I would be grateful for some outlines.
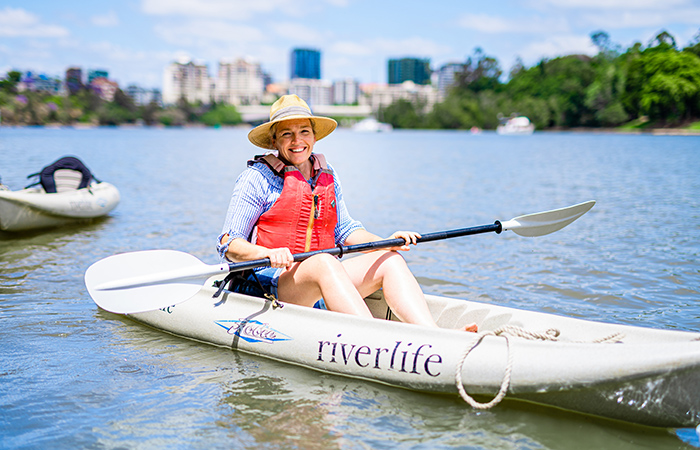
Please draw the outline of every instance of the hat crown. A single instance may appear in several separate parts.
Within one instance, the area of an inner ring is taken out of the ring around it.
[[[308,104],[302,99],[296,95],[292,94],[288,94],[281,97],[273,103],[270,109],[270,121],[259,125],[249,132],[248,138],[252,144],[265,149],[272,149],[272,141],[270,132],[273,125],[282,121],[307,118],[312,121],[316,141],[320,140],[330,134],[337,127],[337,123],[333,118],[318,116],[314,116]]]
[[[311,109],[305,101],[296,95],[291,94],[289,95],[285,95],[281,97],[271,106],[270,115],[270,121],[278,120],[289,115],[299,115],[312,116]]]

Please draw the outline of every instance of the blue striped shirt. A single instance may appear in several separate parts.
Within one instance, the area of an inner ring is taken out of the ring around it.
[[[281,194],[283,187],[283,178],[278,176],[265,163],[257,163],[242,172],[237,179],[231,199],[222,231],[217,240],[217,250],[222,260],[226,259],[225,254],[232,239],[241,238],[253,242],[253,231],[260,216],[271,208]],[[332,171],[334,178],[334,184],[336,199],[338,220],[334,231],[336,244],[343,244],[350,234],[355,231],[363,228],[362,223],[351,218],[343,200],[341,185],[332,166],[328,163],[328,168]],[[221,240],[226,233],[230,236],[225,244],[221,244]]]

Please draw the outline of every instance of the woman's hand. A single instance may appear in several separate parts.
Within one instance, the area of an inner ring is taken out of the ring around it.
[[[397,247],[390,248],[390,250],[397,250],[406,251],[410,250],[409,244],[417,244],[417,240],[422,236],[420,234],[415,232],[409,231],[397,231],[391,235],[389,239],[393,239],[402,238],[406,243],[405,245]]]
[[[294,259],[292,254],[289,248],[277,248],[273,249],[268,249],[267,252],[266,257],[270,259],[270,266],[274,268],[289,268],[294,263]]]

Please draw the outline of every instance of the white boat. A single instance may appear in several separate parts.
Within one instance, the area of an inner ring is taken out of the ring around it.
[[[389,132],[394,130],[391,124],[383,123],[379,121],[373,117],[368,117],[356,123],[352,127],[352,131],[365,132]]]
[[[497,133],[501,135],[528,135],[533,133],[535,128],[534,124],[532,124],[528,118],[524,116],[518,116],[516,117],[512,117],[505,122],[497,126]]]
[[[12,191],[4,185],[0,185],[0,230],[12,232],[59,226],[74,223],[84,222],[93,219],[104,216],[114,209],[120,201],[120,195],[118,189],[112,184],[105,182],[100,182],[91,177],[86,187],[79,188],[84,175],[79,171],[68,169],[57,169],[53,174],[55,192],[48,193],[42,184],[16,191]]]
[[[215,299],[214,277],[196,295],[184,302],[159,310],[128,315],[134,320],[175,335],[320,371],[425,392],[458,394],[457,373],[467,394],[494,396],[504,385],[504,377],[511,377],[505,387],[506,398],[553,406],[577,412],[656,427],[696,427],[700,419],[700,333],[653,329],[588,321],[470,301],[427,295],[430,309],[442,330],[397,322],[379,292],[366,299],[376,320],[288,304],[276,309],[269,300],[227,292]],[[471,322],[479,324],[479,334],[455,330]],[[478,339],[482,339],[465,358],[465,353]]]
[[[169,250],[153,250],[113,255],[92,264],[85,273],[86,288],[98,306],[175,335],[324,372],[425,392],[459,395],[474,408],[492,407],[504,398],[547,405],[587,414],[656,427],[696,427],[700,421],[700,333],[656,329],[596,322],[466,300],[426,295],[429,308],[439,329],[397,322],[379,291],[365,299],[375,320],[290,304],[279,306],[276,301],[242,295],[224,290],[225,283],[217,283],[230,273],[271,264],[269,259],[208,265],[188,253]],[[419,243],[483,233],[510,231],[525,237],[543,236],[565,227],[590,210],[595,201],[475,227],[422,234]],[[293,255],[298,262],[319,253],[340,255],[402,245],[404,239],[390,239]],[[478,334],[459,330],[472,322],[478,324]],[[497,396],[486,404],[477,403],[472,396]]]

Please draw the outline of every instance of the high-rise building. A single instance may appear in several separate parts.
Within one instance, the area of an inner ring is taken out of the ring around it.
[[[88,72],[87,80],[87,84],[88,86],[92,84],[93,80],[97,78],[103,78],[107,79],[109,78],[108,71],[99,69],[90,69]]]
[[[71,95],[74,95],[84,87],[82,79],[82,69],[77,67],[71,67],[66,70],[65,81],[66,87]]]
[[[297,95],[305,101],[312,109],[317,106],[322,105],[329,105],[333,104],[332,97],[332,85],[329,81],[303,78],[297,78],[290,81],[288,88],[288,93]]]
[[[429,59],[405,58],[400,59],[390,59],[388,62],[388,84],[400,84],[406,81],[410,81],[420,85],[425,85],[430,83],[431,72]]]
[[[132,99],[136,105],[146,105],[152,102],[162,106],[162,98],[161,93],[159,89],[149,89],[141,87],[137,85],[131,84],[123,92]]]
[[[167,66],[164,71],[163,90],[162,99],[164,104],[175,104],[182,98],[191,103],[201,102],[207,104],[211,101],[211,82],[208,73],[208,66],[201,64],[197,64],[191,61],[187,62],[174,62]]]
[[[464,63],[447,63],[440,67],[437,72],[437,86],[439,99],[442,100],[446,97],[448,91],[455,83],[457,74],[463,72],[465,67]]]
[[[261,103],[263,97],[265,86],[265,82],[262,70],[259,63],[250,59],[243,59],[239,58],[234,61],[225,61],[223,60],[219,62],[218,76],[216,83],[216,101],[237,105],[256,105]]]
[[[16,86],[17,90],[21,92],[26,90],[29,91],[33,91],[46,92],[52,94],[60,94],[64,92],[63,85],[60,79],[43,74],[37,74],[27,71],[20,79]]]
[[[110,102],[114,100],[114,97],[119,87],[117,83],[113,81],[111,81],[104,77],[95,77],[90,85],[90,89],[94,91],[99,97],[106,101]]]
[[[358,104],[360,92],[359,84],[355,79],[349,78],[333,82],[333,104],[340,105],[349,105]]]
[[[308,79],[321,79],[321,68],[320,63],[321,55],[319,50],[309,49],[302,49],[293,49],[291,56],[291,79],[301,78]]]
[[[376,114],[382,109],[399,100],[405,100],[417,105],[422,105],[421,113],[425,114],[430,112],[437,101],[437,90],[431,85],[419,85],[409,80],[399,84],[394,84],[367,86],[363,87],[364,95],[360,97],[360,104],[369,106],[372,112]]]

